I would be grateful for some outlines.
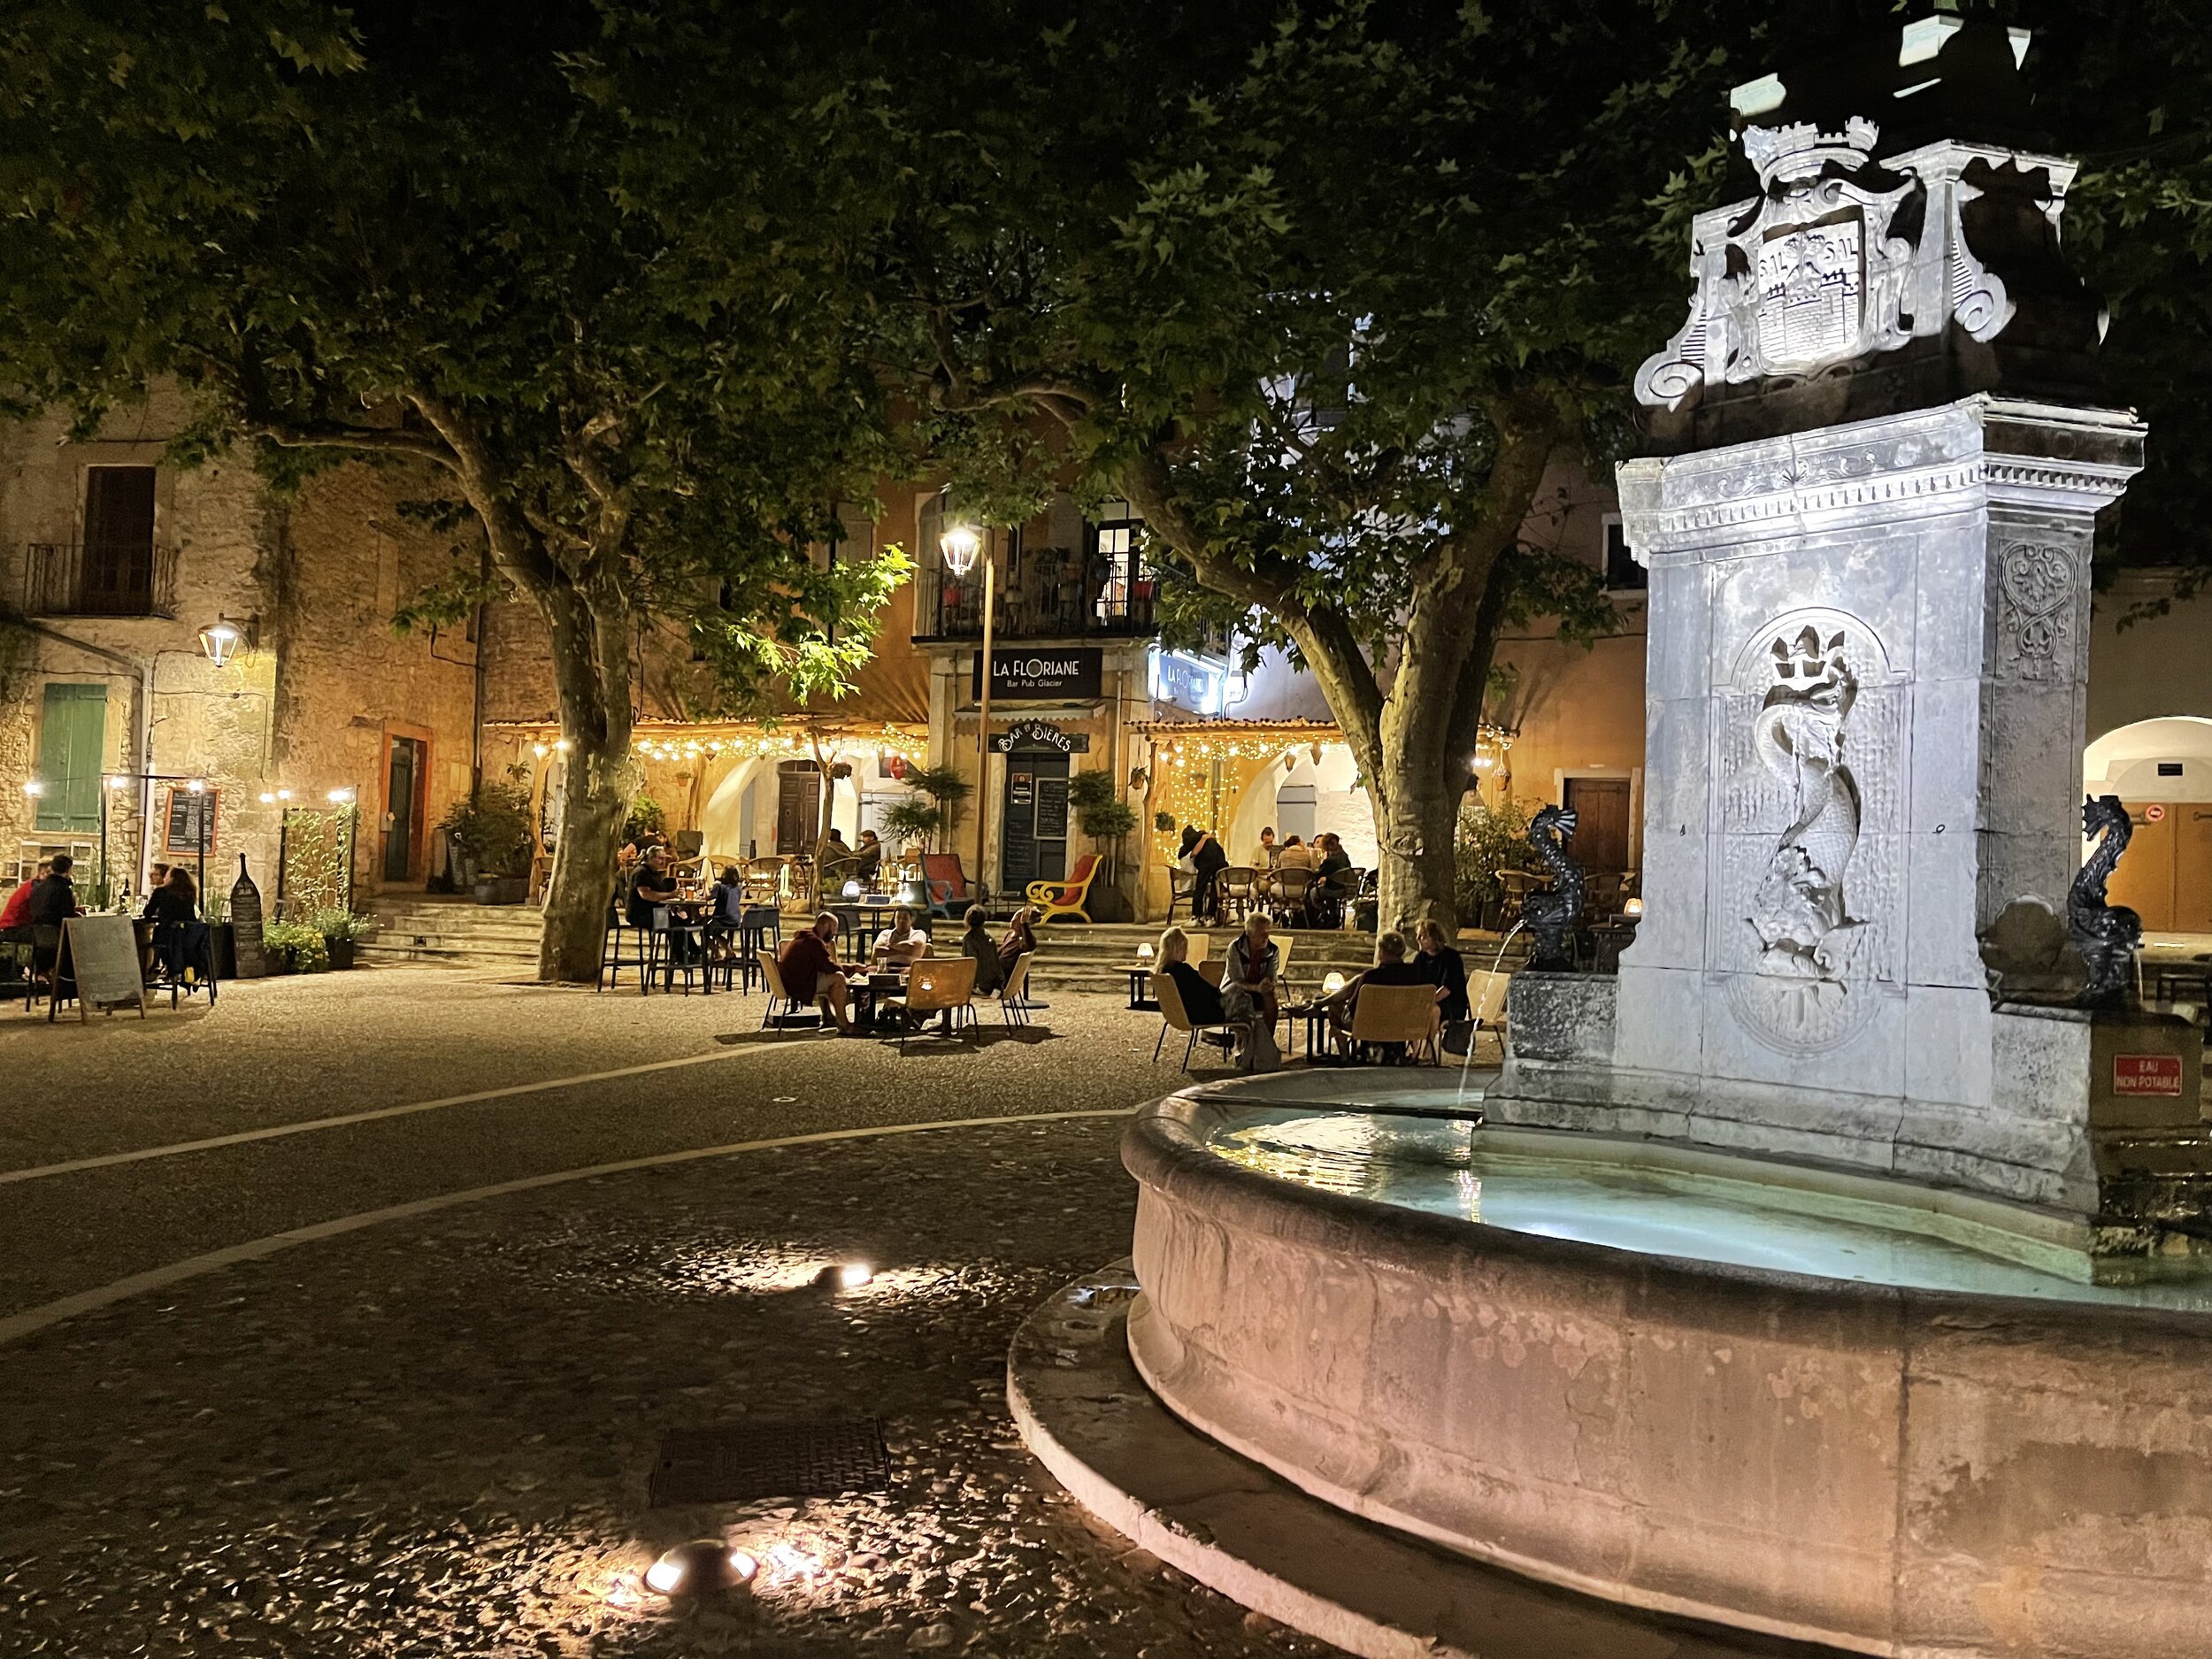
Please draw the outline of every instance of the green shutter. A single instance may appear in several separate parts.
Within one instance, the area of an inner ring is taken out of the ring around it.
[[[37,772],[44,786],[36,814],[36,829],[69,832],[97,831],[100,822],[107,688],[103,685],[50,683],[45,688]]]

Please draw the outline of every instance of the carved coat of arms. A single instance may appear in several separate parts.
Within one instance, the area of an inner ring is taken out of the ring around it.
[[[1692,265],[1697,283],[1689,318],[1668,347],[1645,363],[1636,380],[1636,394],[1644,403],[1677,408],[1705,385],[1801,376],[1903,345],[1916,334],[1936,333],[1954,319],[1978,341],[1993,337],[2016,310],[1998,280],[1969,251],[1956,210],[1971,193],[1944,179],[1941,212],[1928,210],[1929,181],[1915,173],[1924,151],[1884,165],[1872,156],[1879,128],[1870,119],[1853,118],[1840,133],[1824,133],[1812,124],[1746,130],[1741,142],[1760,174],[1763,193],[1754,201],[1699,216],[1694,231]]]

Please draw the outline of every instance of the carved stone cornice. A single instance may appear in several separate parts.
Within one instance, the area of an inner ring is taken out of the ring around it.
[[[1640,563],[1694,557],[1719,543],[1741,555],[1746,538],[1913,518],[2001,503],[2091,514],[2119,495],[2140,465],[2145,427],[2125,411],[2074,410],[1981,396],[1940,407],[1671,457],[1630,460],[1617,470],[1624,535]]]

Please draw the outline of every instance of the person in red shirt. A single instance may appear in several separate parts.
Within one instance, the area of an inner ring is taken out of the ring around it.
[[[849,990],[844,974],[837,962],[832,947],[840,929],[837,917],[826,912],[818,915],[811,928],[796,934],[783,946],[778,964],[787,995],[799,1005],[823,1003],[829,1008],[841,1033],[850,1035],[856,1031],[849,1010]]]
[[[33,891],[37,883],[50,872],[50,859],[40,863],[34,875],[15,888],[0,909],[0,937],[15,938],[19,929],[21,940],[29,940],[29,912]]]

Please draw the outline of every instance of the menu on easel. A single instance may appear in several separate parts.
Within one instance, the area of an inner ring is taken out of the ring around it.
[[[260,892],[248,873],[246,856],[240,855],[240,875],[231,892],[229,911],[233,930],[236,978],[246,979],[264,977],[267,971],[263,949],[264,916]]]
[[[54,972],[55,992],[49,1007],[49,1020],[54,1019],[63,996],[62,987],[73,983],[81,1022],[95,1005],[105,1009],[135,1004],[144,1018],[145,996],[137,939],[131,918],[124,915],[92,914],[65,918]]]

